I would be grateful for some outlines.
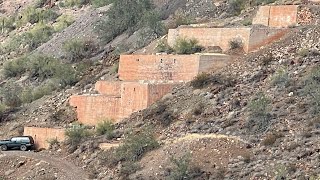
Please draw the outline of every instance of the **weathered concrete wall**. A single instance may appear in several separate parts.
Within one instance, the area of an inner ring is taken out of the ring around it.
[[[200,71],[204,71],[206,67],[207,69],[211,68],[214,66],[221,66],[230,60],[229,56],[217,54],[204,55],[199,54],[199,55],[120,55],[119,71],[118,71],[120,79],[126,81],[151,80],[162,80],[178,82],[181,81],[189,81],[193,79]]]
[[[255,29],[255,28],[251,30],[251,34],[249,35],[253,38],[250,38],[249,45],[249,51],[253,51],[261,47],[269,44],[280,39],[282,37],[290,30],[286,29],[276,29],[270,28],[266,29],[262,28],[263,29],[259,28]]]
[[[187,38],[189,39],[194,38],[198,40],[199,44],[205,47],[215,46],[219,46],[223,51],[226,51],[230,49],[229,44],[230,41],[234,39],[241,39],[243,43],[243,47],[246,52],[248,51],[249,42],[250,34],[250,28],[179,28],[175,29],[169,29],[168,36],[168,44],[173,47],[176,41],[179,37],[183,38]]]
[[[65,129],[61,128],[48,128],[30,127],[24,127],[24,135],[33,137],[35,141],[36,149],[40,149],[43,148],[47,149],[49,146],[48,140],[56,139],[60,142],[64,141],[65,139]]]
[[[175,42],[179,37],[194,38],[198,40],[200,45],[207,47],[214,46],[218,46],[224,51],[230,50],[229,42],[235,39],[238,39],[242,41],[244,51],[249,52],[274,41],[278,39],[284,35],[287,31],[281,28],[180,28],[176,29],[170,29],[168,36],[168,45],[173,46]]]
[[[112,97],[105,95],[74,95],[76,96],[71,96],[69,102],[71,106],[76,107],[78,121],[86,125],[95,125],[100,121],[106,118],[108,118],[111,120],[116,121],[118,120],[121,103],[119,97]]]
[[[297,23],[297,18],[298,10],[299,6],[295,5],[282,5],[278,6],[263,6],[259,7],[259,9],[254,19],[253,20],[253,24],[259,24],[271,27],[287,27],[298,24]]]
[[[103,81],[97,81],[95,85],[95,90],[97,90],[100,94],[112,96],[121,96],[121,86],[122,82],[118,81],[120,82]]]
[[[157,84],[153,84],[134,82],[121,82],[121,85],[119,82],[115,82],[115,86],[119,87],[120,96],[98,95],[81,95],[71,96],[69,102],[71,106],[76,107],[78,121],[86,125],[96,125],[100,121],[106,118],[108,118],[116,122],[128,116],[134,112],[147,108],[148,106],[156,101],[171,90],[176,84],[171,83]],[[110,89],[116,89],[111,87],[112,82],[106,82],[100,81],[96,83],[100,89],[101,92],[105,92]],[[102,89],[105,87],[107,89]]]

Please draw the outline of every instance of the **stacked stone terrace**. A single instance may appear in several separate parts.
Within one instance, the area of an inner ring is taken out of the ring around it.
[[[180,83],[190,81],[199,73],[214,71],[228,65],[231,57],[224,54],[204,54],[182,55],[121,55],[119,65],[119,77],[121,81],[116,82],[100,81],[96,83],[95,88],[100,94],[76,95],[72,96],[69,101],[71,106],[76,107],[78,121],[86,125],[97,125],[98,122],[104,119],[109,119],[117,122],[127,117],[132,113],[146,108],[166,94],[171,91],[173,87]],[[253,20],[253,25],[264,25],[260,26],[233,28],[201,28],[183,27],[175,29],[170,29],[168,35],[168,44],[172,46],[179,37],[190,38],[194,38],[198,40],[200,45],[207,48],[219,46],[224,52],[229,50],[229,42],[234,39],[241,40],[243,44],[243,48],[246,53],[256,50],[279,39],[288,32],[288,27],[303,24],[310,24],[315,23],[317,19],[308,8],[294,5],[288,5],[286,6],[261,6]],[[26,127],[24,133],[26,135],[30,135],[35,138],[38,148],[48,148],[48,140],[56,138],[60,141],[64,141],[64,129],[58,129]]]

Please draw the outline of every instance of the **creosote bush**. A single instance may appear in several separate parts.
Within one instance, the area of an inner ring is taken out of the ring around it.
[[[202,48],[199,44],[198,46],[198,41],[195,39],[178,38],[175,43],[173,48],[176,53],[179,54],[193,54],[202,50]]]
[[[114,132],[112,132],[116,129],[115,128],[112,122],[113,121],[108,120],[104,120],[100,122],[99,122],[96,127],[96,131],[98,135],[105,135],[107,139],[112,139],[114,136]]]
[[[173,48],[170,47],[165,39],[161,39],[163,40],[159,40],[157,43],[156,49],[158,53],[163,52],[168,53],[168,54],[173,52],[174,51]]]
[[[285,69],[281,68],[279,69],[278,69],[276,73],[272,76],[272,84],[273,86],[277,86],[283,88],[288,87],[290,83],[290,79],[288,71]]]
[[[231,50],[236,49],[243,48],[243,43],[242,39],[238,38],[234,38],[236,39],[233,39],[229,41],[229,45]]]
[[[73,17],[69,15],[64,14],[64,15],[59,16],[56,21],[53,25],[54,31],[59,32],[71,25],[74,21]]]
[[[320,113],[320,66],[316,66],[306,78],[304,82],[303,94],[309,97],[310,97],[310,102],[312,109],[312,114],[316,115]]]

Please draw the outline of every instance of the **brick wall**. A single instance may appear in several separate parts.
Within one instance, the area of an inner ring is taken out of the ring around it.
[[[181,81],[190,81],[198,74],[200,69],[204,72],[205,68],[209,69],[217,65],[220,67],[222,65],[230,60],[229,56],[217,54],[211,54],[209,55],[120,55],[119,74],[119,79],[126,81],[151,80],[162,80],[178,82]]]
[[[71,106],[76,107],[78,121],[86,125],[96,125],[100,121],[106,118],[112,119],[115,122],[127,117],[134,112],[147,108],[148,106],[156,101],[169,92],[176,84],[171,83],[157,84],[153,84],[134,82],[121,82],[119,90],[121,95],[118,97],[106,95],[79,95],[71,96],[69,102]],[[111,87],[112,82],[102,81],[97,82],[99,88],[101,92],[106,92],[110,89],[115,89]],[[115,86],[119,88],[119,82],[115,82]]]
[[[278,40],[286,34],[289,30],[287,29],[283,29],[265,28],[255,28],[251,30],[251,37],[249,43],[249,51],[252,51],[264,46]]]
[[[45,148],[46,150],[49,146],[48,140],[55,139],[56,139],[60,142],[64,141],[65,139],[65,129],[59,128],[48,128],[30,127],[24,127],[24,135],[33,137],[35,141],[36,149]]]
[[[199,42],[199,44],[205,47],[215,46],[219,46],[223,51],[226,51],[230,49],[229,44],[230,41],[234,39],[241,39],[243,43],[244,50],[247,52],[248,50],[250,34],[250,28],[179,28],[175,29],[169,29],[168,36],[168,44],[173,47],[175,43],[178,38],[178,37],[182,37],[190,39],[193,38],[197,39]]]
[[[253,20],[253,24],[259,24],[271,27],[288,27],[294,25],[298,24],[297,23],[298,6],[296,5],[281,5],[279,6],[263,6],[259,7],[259,9],[254,19]]]

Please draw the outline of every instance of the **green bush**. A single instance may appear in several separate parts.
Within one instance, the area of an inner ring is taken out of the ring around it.
[[[110,120],[105,120],[97,124],[96,129],[97,134],[101,135],[105,135],[107,139],[112,139],[114,136],[114,132],[113,132],[115,128],[113,124]]]
[[[143,14],[141,22],[141,27],[145,27],[149,29],[151,34],[154,34],[156,38],[162,36],[160,35],[164,35],[166,32],[167,31],[165,26],[161,21],[160,14],[156,11],[148,11],[144,14]]]
[[[40,8],[44,6],[47,1],[48,0],[37,0],[34,6],[36,8]]]
[[[191,18],[187,16],[182,13],[179,13],[174,16],[175,23],[174,21],[175,25],[173,26],[177,27],[183,25],[188,25],[194,23],[194,22]]]
[[[288,87],[288,86],[290,83],[290,79],[288,71],[285,69],[278,69],[274,76],[272,78],[272,85],[275,86],[281,87],[283,88]]]
[[[159,52],[172,53],[174,50],[170,47],[165,39],[161,39],[163,40],[159,40],[156,47],[157,52]]]
[[[248,2],[247,0],[229,0],[229,12],[236,16],[240,14],[242,10],[244,10]]]
[[[67,143],[74,147],[79,145],[82,141],[85,138],[89,137],[91,135],[89,131],[85,126],[81,125],[74,125],[70,128],[66,129],[65,134],[67,138]]]
[[[190,154],[186,154],[181,157],[177,158],[172,157],[170,158],[171,162],[175,165],[175,167],[170,175],[169,179],[176,180],[185,180],[189,179],[191,180],[192,178],[190,175],[190,166],[191,156]]]
[[[307,77],[304,83],[303,94],[309,97],[310,97],[310,102],[312,106],[312,113],[315,114],[319,114],[320,112],[320,66],[319,66],[315,68],[311,71],[311,72]]]
[[[9,77],[13,77],[20,76],[24,73],[25,73],[27,69],[26,68],[26,62],[27,58],[25,57],[20,57],[22,58],[13,59],[15,60],[5,62],[4,65],[3,70],[4,76],[8,78]]]
[[[198,41],[195,39],[178,38],[175,43],[174,45],[174,49],[177,54],[192,54],[198,52],[200,52],[202,48],[198,45]]]
[[[248,129],[256,133],[262,132],[268,129],[268,128],[270,124],[271,116],[269,112],[270,106],[271,101],[270,100],[264,93],[260,92],[250,101],[249,106],[249,108],[250,114],[248,118],[247,125]]]
[[[5,104],[1,103],[0,104],[0,116],[2,116],[5,111],[6,111],[7,107]]]
[[[8,33],[15,29],[16,28],[15,23],[15,17],[11,16],[7,17],[0,17],[1,33]]]
[[[56,21],[53,25],[54,31],[59,32],[71,25],[74,21],[73,17],[69,15],[64,14],[64,15],[59,16]]]
[[[113,6],[106,14],[107,18],[106,18],[100,22],[97,29],[102,38],[107,42],[112,41],[115,37],[128,30],[131,33],[135,31],[139,26],[138,26],[141,21],[143,16],[151,11],[153,11],[154,7],[150,0],[117,0],[113,2]]]
[[[198,74],[191,82],[191,86],[194,88],[199,88],[199,89],[203,88],[206,84],[207,85],[209,81],[211,76],[209,75],[211,74],[205,73],[200,73],[202,74]]]
[[[22,44],[27,45],[28,45],[30,50],[33,50],[40,46],[42,44],[46,42],[51,39],[53,32],[54,34],[54,29],[50,26],[48,26],[42,23],[38,23],[34,28],[29,31],[21,35]]]
[[[47,22],[54,21],[59,15],[54,11],[50,9],[45,9],[32,7],[28,7],[22,12],[20,16],[21,18],[17,21],[17,25],[20,27],[21,27],[28,23],[35,24],[33,23],[43,22]]]
[[[236,49],[243,48],[243,44],[242,39],[238,38],[234,38],[236,39],[233,39],[229,41],[229,45],[231,50]]]
[[[71,62],[75,62],[80,61],[84,58],[89,57],[94,50],[95,48],[95,47],[93,43],[94,42],[82,40],[77,39],[73,39],[66,41],[63,45],[63,49],[66,55],[66,58],[70,60]]]
[[[3,98],[3,102],[6,106],[11,107],[19,107],[21,104],[22,103],[20,98],[19,97],[20,94],[22,90],[22,87],[18,85],[11,81],[9,81],[2,87],[1,87],[0,91]]]

